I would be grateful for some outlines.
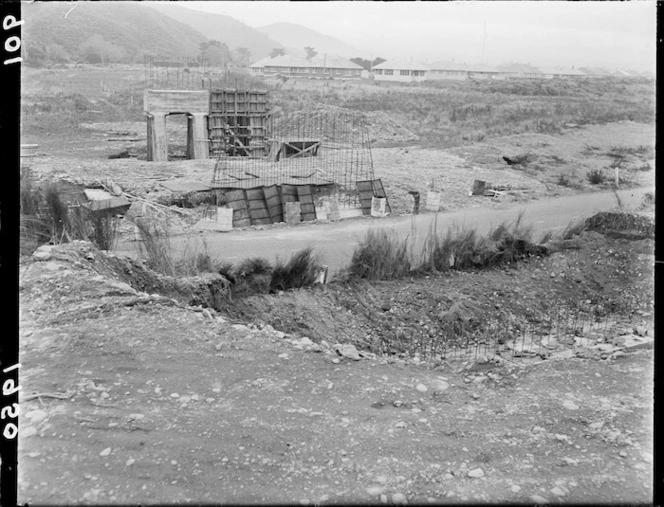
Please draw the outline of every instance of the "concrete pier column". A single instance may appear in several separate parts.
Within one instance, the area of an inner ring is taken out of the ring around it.
[[[193,113],[188,116],[188,145],[187,150],[189,158],[194,159],[205,159],[209,158],[209,144],[207,122],[207,115],[202,113]]]
[[[147,161],[168,161],[168,142],[166,134],[166,113],[151,113],[147,115]]]

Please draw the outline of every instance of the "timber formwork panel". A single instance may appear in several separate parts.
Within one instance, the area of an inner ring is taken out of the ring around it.
[[[279,190],[277,184],[263,188],[268,211],[272,223],[276,223],[283,222],[283,207]]]
[[[303,221],[310,221],[316,219],[316,214],[314,201],[310,185],[300,185],[296,187],[298,194],[298,199],[301,204],[301,215]]]
[[[371,215],[372,201],[374,194],[373,181],[369,180],[370,181],[358,181],[356,184],[359,195],[360,203],[363,215]]]
[[[245,191],[242,188],[237,190],[230,190],[225,193],[225,198],[227,205],[231,207],[234,210],[233,215],[233,227],[245,227],[251,225],[251,218],[249,212]]]
[[[358,181],[356,184],[359,195],[361,208],[364,215],[371,215],[372,201],[373,197],[385,198],[386,200],[385,211],[390,214],[391,210],[381,179],[372,180]]]
[[[252,225],[267,225],[271,223],[271,219],[268,210],[263,189],[262,187],[252,189],[248,189],[245,191]]]
[[[222,90],[210,90],[210,111],[208,125],[210,144],[210,154],[214,156],[224,153],[234,156],[263,157],[268,153],[267,139],[268,105],[268,92],[256,91]]]
[[[286,202],[296,202],[299,200],[298,195],[297,186],[293,185],[281,185],[280,189],[282,205],[285,205]]]

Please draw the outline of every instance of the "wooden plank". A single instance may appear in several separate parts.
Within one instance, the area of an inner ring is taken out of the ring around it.
[[[144,111],[148,113],[160,112],[165,113],[199,113],[208,114],[210,109],[209,94],[207,90],[199,91],[175,90],[146,90],[144,94]]]
[[[282,200],[282,204],[289,202],[297,202],[298,200],[297,186],[291,185],[281,185],[280,190]]]
[[[248,189],[246,191],[246,196],[247,200],[251,201],[252,200],[264,200],[265,198],[264,192],[263,188],[258,187],[260,188]]]
[[[301,210],[302,220],[305,221],[316,220],[316,214],[313,196],[309,185],[301,185],[296,187],[298,192],[298,199],[301,204]]]
[[[273,186],[264,187],[264,194],[268,210],[272,223],[276,223],[283,222],[283,207],[278,185],[271,185]]]

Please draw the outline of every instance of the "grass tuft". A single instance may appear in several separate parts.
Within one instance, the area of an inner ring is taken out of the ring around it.
[[[349,269],[349,275],[370,280],[390,280],[402,277],[410,272],[410,262],[407,251],[408,247],[408,239],[400,240],[395,233],[389,234],[383,229],[376,230],[372,229],[367,232],[364,238],[353,254]]]
[[[280,260],[277,261],[272,272],[270,287],[270,292],[282,291],[294,288],[299,288],[314,285],[319,273],[323,267],[321,263],[319,254],[315,254],[312,247],[308,247],[293,254],[288,262],[284,263]]]
[[[602,169],[593,169],[587,173],[587,178],[590,183],[594,185],[601,184],[607,179]]]

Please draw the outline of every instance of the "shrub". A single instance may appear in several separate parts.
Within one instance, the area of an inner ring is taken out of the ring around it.
[[[590,183],[594,185],[601,184],[607,179],[602,169],[593,169],[587,173],[587,178]]]
[[[313,285],[322,267],[319,255],[314,253],[313,248],[308,247],[293,254],[288,262],[284,263],[278,260],[272,272],[270,287],[270,292],[274,292]]]
[[[169,234],[167,226],[158,222],[148,220],[144,218],[136,218],[135,223],[139,230],[142,240],[139,244],[139,251],[142,256],[146,258],[146,264],[153,270],[169,276],[176,276],[176,263],[174,257],[173,247],[169,239]]]
[[[407,252],[408,240],[399,240],[395,234],[389,235],[386,231],[382,230],[369,230],[363,240],[353,253],[349,269],[351,276],[373,280],[392,280],[406,275],[410,270],[410,263]]]
[[[561,186],[568,187],[572,184],[570,180],[566,175],[561,173],[560,175],[559,173],[557,184]]]

